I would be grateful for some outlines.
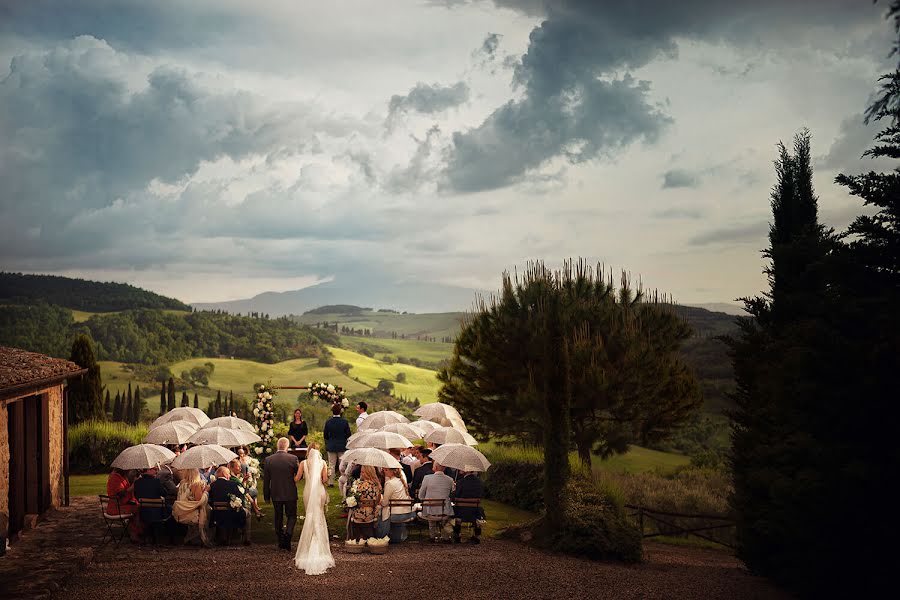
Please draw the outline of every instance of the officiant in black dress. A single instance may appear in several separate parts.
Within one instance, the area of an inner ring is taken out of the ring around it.
[[[292,449],[303,449],[307,447],[308,425],[302,418],[302,412],[299,408],[294,411],[293,420],[290,424],[288,434],[291,444]]]

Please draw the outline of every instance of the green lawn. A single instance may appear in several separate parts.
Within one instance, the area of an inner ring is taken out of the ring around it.
[[[336,360],[354,365],[350,372],[350,376],[358,378],[374,388],[382,378],[394,382],[394,395],[404,397],[410,400],[418,398],[421,403],[429,403],[437,401],[437,393],[440,387],[435,371],[397,363],[389,364],[345,349],[330,347]],[[396,375],[401,372],[406,373],[407,383],[396,383]]]
[[[688,465],[690,461],[689,457],[679,454],[662,452],[632,445],[627,453],[611,457],[605,460],[594,460],[593,465],[594,470],[601,470],[630,473],[636,473],[650,471],[658,471],[662,473],[669,473],[680,467]]]
[[[376,357],[380,358],[385,354],[391,355],[396,361],[396,356],[403,356],[409,358],[415,358],[430,363],[437,363],[451,357],[454,345],[450,343],[434,342],[412,340],[371,338],[351,336],[340,336],[341,343],[346,348],[357,352],[363,348],[367,347],[371,348],[376,347]]]
[[[488,519],[483,531],[485,536],[493,537],[501,530],[509,525],[526,522],[535,518],[535,514],[507,505],[496,502],[485,500],[483,505]],[[70,475],[70,496],[94,496],[105,493],[107,475]],[[264,514],[261,521],[252,520],[252,542],[260,544],[275,544],[273,521],[274,510],[271,504],[263,502],[262,494],[260,489],[260,508]],[[338,487],[329,488],[330,499],[326,514],[329,530],[332,535],[344,539],[346,532],[346,519],[342,518]],[[302,499],[304,480],[298,484],[299,497],[298,516],[303,514]],[[304,521],[298,520],[294,536],[298,538]]]
[[[299,322],[312,325],[322,322],[340,323],[356,329],[369,329],[388,336],[392,331],[413,338],[418,335],[433,337],[439,340],[446,336],[455,338],[460,328],[460,321],[463,316],[460,312],[443,313],[409,314],[405,315],[392,313],[366,312],[357,315],[327,314],[307,314],[294,318]]]

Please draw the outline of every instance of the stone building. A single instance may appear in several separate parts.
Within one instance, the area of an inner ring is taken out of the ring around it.
[[[67,379],[80,376],[88,372],[72,362],[18,349],[0,346],[0,541],[15,537],[28,523],[48,509],[68,503],[68,470],[66,441],[67,419],[64,385]]]

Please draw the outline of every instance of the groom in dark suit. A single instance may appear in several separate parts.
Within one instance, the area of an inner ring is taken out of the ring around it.
[[[299,469],[299,461],[297,457],[287,451],[290,443],[288,438],[282,437],[277,440],[277,452],[266,458],[264,465],[264,497],[267,502],[271,499],[274,509],[274,525],[279,548],[290,550],[290,546],[294,528],[297,520],[297,512],[298,496],[296,482]],[[286,531],[282,529],[282,520],[285,513],[287,517]]]

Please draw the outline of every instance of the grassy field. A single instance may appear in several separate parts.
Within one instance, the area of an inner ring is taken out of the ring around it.
[[[508,505],[486,500],[483,504],[488,518],[484,528],[483,535],[492,537],[509,525],[526,522],[535,518],[537,515]],[[94,496],[105,493],[107,475],[70,475],[70,496]],[[259,523],[254,519],[251,525],[252,542],[263,544],[275,544],[275,538],[272,520],[274,511],[271,504],[263,502],[262,494],[260,489],[260,508],[265,515]],[[330,499],[326,514],[329,530],[333,537],[345,538],[346,519],[342,518],[338,488],[329,488]],[[303,526],[303,520],[298,520],[294,535],[296,540]],[[298,483],[299,497],[302,498],[304,481]],[[303,515],[303,504],[300,500],[298,514]]]
[[[357,352],[364,348],[369,348],[373,350],[378,358],[385,354],[391,355],[396,361],[397,356],[403,356],[409,358],[414,358],[434,364],[451,357],[454,345],[450,343],[395,339],[370,338],[351,336],[340,336],[341,343],[347,349]]]
[[[690,463],[690,459],[684,455],[656,451],[638,446],[632,445],[626,453],[603,460],[595,456],[592,465],[595,472],[625,473],[629,474],[649,472],[656,472],[662,474],[669,474]],[[541,449],[536,447],[524,447],[517,445],[500,445],[494,442],[487,442],[477,447],[483,453],[493,462],[500,462],[505,460],[522,461],[538,464],[543,464],[543,454]],[[580,467],[580,460],[575,452],[569,452],[569,463],[575,468]]]
[[[392,332],[414,337],[418,335],[433,337],[440,339],[446,336],[453,337],[457,335],[463,313],[456,312],[448,313],[408,314],[404,315],[392,313],[364,312],[357,315],[327,314],[307,314],[295,318],[298,322],[314,325],[321,322],[340,323],[356,329],[371,329],[377,334],[388,335]]]
[[[337,361],[348,363],[353,365],[349,375],[358,378],[374,388],[382,378],[394,382],[394,395],[410,399],[418,398],[421,403],[429,403],[437,401],[437,393],[440,386],[434,371],[396,363],[389,364],[343,349],[330,347]],[[406,373],[407,383],[396,383],[396,375],[401,372]]]

